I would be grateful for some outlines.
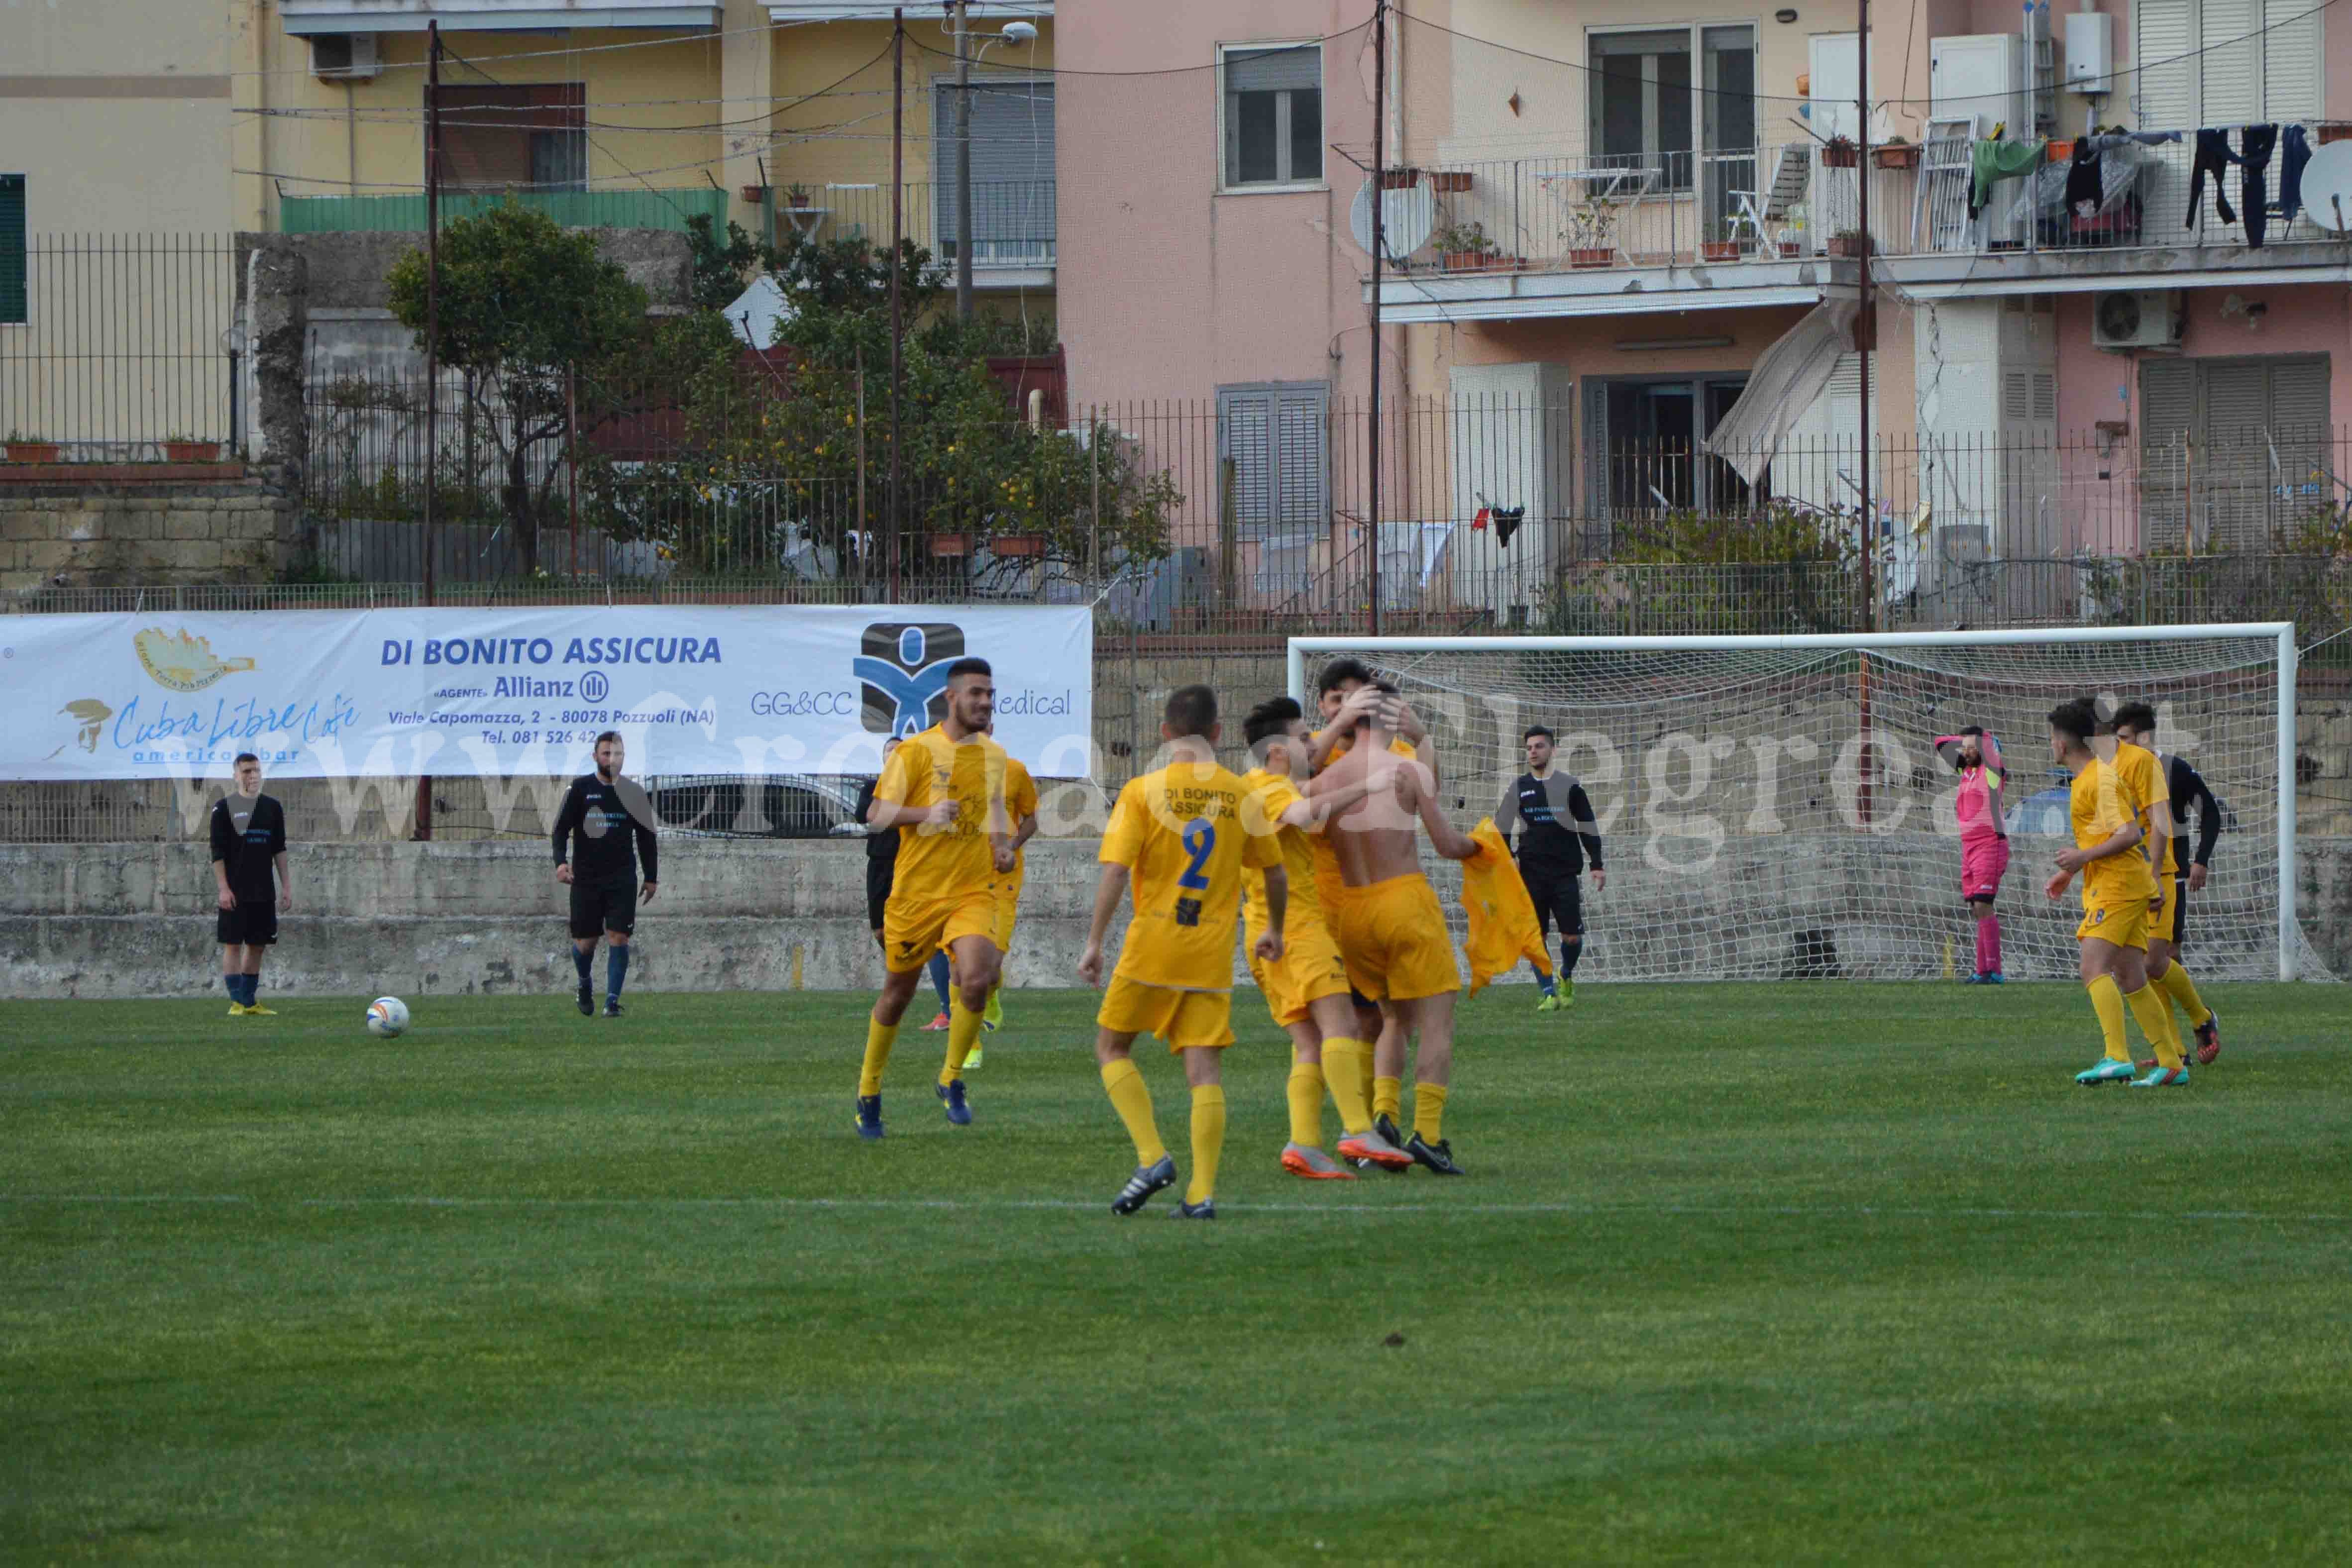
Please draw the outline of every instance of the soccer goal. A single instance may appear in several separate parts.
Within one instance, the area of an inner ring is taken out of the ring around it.
[[[2295,648],[2291,622],[1791,636],[1297,637],[1288,643],[1288,684],[1312,714],[1318,673],[1332,659],[1352,654],[1402,687],[1435,741],[1444,801],[1465,828],[1491,813],[1526,767],[1522,733],[1538,724],[1557,733],[1557,767],[1584,780],[1601,829],[1610,877],[1604,893],[1587,892],[1583,979],[1929,978],[1969,971],[1974,934],[1958,893],[1958,778],[1933,750],[1936,737],[1978,724],[1999,737],[2009,777],[2004,806],[2012,858],[1997,903],[2011,978],[2074,977],[2077,895],[2049,901],[2043,891],[2056,852],[2071,841],[2064,769],[2052,760],[2045,716],[2057,702],[2084,695],[2154,706],[2159,748],[2197,767],[2224,808],[2208,883],[2189,899],[2183,954],[2200,978],[2325,977],[2294,917]],[[1451,864],[1432,862],[1444,888]]]

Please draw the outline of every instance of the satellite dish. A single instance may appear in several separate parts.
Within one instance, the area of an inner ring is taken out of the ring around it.
[[[2339,233],[2352,231],[2352,142],[2333,142],[2315,149],[2305,169],[2301,186],[2303,205],[2313,222],[2322,228]]]
[[[1425,181],[1417,175],[1412,185],[1382,191],[1382,223],[1389,260],[1401,260],[1426,245],[1435,225],[1435,197]],[[1360,189],[1351,204],[1350,224],[1354,241],[1368,256],[1372,251],[1372,212],[1373,183],[1368,179]],[[2347,207],[2352,207],[2352,196],[2347,196]]]

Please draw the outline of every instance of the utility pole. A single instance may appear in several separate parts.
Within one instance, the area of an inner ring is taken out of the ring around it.
[[[901,490],[902,315],[901,286],[903,234],[904,8],[894,9],[893,59],[891,244],[888,260],[889,365],[889,440],[887,491],[888,514],[884,532],[889,602],[897,602],[899,596]]]
[[[954,169],[956,187],[956,308],[960,320],[971,319],[973,280],[971,160],[971,64],[968,0],[953,0],[956,65],[956,123]]]
[[[437,531],[436,482],[437,476],[437,225],[440,154],[438,91],[441,48],[436,20],[428,22],[428,58],[425,169],[427,233],[426,263],[425,400],[426,403],[423,536],[423,598],[427,606],[435,601]],[[415,798],[414,836],[416,841],[431,841],[433,831],[432,781],[430,775],[419,775]]]
[[[1381,295],[1385,235],[1385,159],[1388,0],[1376,0],[1373,21],[1375,75],[1371,233],[1370,343],[1369,452],[1370,602],[1369,632],[1377,637],[1381,632],[1381,400],[1382,382],[1382,319]]]
[[[1875,320],[1873,279],[1874,258],[1870,225],[1869,175],[1872,170],[1868,0],[1859,0],[1857,38],[1859,87],[1857,102],[1860,122],[1856,141],[1861,152],[1856,176],[1859,193],[1858,224],[1863,242],[1859,267],[1859,298],[1854,336],[1859,372],[1859,413],[1858,491],[1862,513],[1863,542],[1864,631],[1876,631],[1878,621],[1876,563],[1877,517],[1871,488],[1871,355],[1875,347]]]

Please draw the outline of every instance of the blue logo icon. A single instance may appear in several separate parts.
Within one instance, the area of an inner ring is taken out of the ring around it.
[[[861,685],[861,723],[867,731],[906,737],[945,719],[947,668],[966,653],[965,635],[959,624],[942,623],[876,623],[862,633],[860,653],[853,660],[853,674]]]
[[[609,681],[602,672],[592,670],[583,676],[581,683],[581,694],[583,699],[590,702],[604,702],[609,694]]]

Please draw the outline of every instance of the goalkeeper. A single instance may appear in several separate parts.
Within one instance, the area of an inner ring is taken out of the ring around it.
[[[1962,842],[1961,892],[1964,903],[1976,917],[1976,953],[1974,971],[1965,984],[2003,984],[2000,928],[1993,905],[2011,857],[2002,801],[2006,779],[1998,739],[1979,727],[1970,726],[1951,736],[1939,737],[1934,744],[1939,756],[1958,771],[1960,782],[1955,804]]]

